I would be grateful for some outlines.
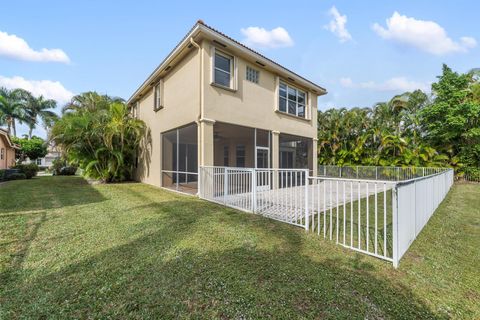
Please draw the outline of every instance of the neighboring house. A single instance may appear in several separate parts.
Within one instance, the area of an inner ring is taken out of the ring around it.
[[[8,131],[0,128],[0,169],[6,169],[11,167],[15,165],[15,154],[19,147],[13,143],[9,136]]]
[[[134,93],[128,101],[133,116],[144,121],[148,129],[148,134],[138,155],[136,178],[146,183],[192,193],[196,193],[198,166],[217,166],[263,168],[308,168],[316,176],[317,150],[317,97],[326,94],[326,90],[216,30],[198,21],[185,37]]]
[[[36,159],[37,160],[31,160],[27,157],[24,163],[36,163],[39,167],[44,168],[48,168],[52,166],[53,165],[53,161],[60,158],[61,154],[55,147],[49,146],[47,155],[45,157]]]

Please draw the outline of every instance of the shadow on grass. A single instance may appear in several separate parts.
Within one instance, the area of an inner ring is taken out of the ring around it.
[[[27,211],[32,211],[52,209],[76,205],[80,205],[98,202],[105,200],[103,196],[84,179],[80,177],[49,176],[45,177],[37,177],[30,180],[10,181],[0,188],[0,219],[5,214],[10,216]]]
[[[6,285],[5,296],[1,299],[4,318],[16,317],[33,318],[65,317],[70,318],[187,318],[191,317],[210,318],[399,318],[433,318],[437,317],[408,288],[397,286],[385,279],[378,279],[372,271],[376,268],[360,255],[354,255],[352,259],[333,258],[316,261],[301,253],[306,241],[301,230],[252,215],[241,213],[197,200],[199,205],[180,199],[137,207],[138,210],[158,211],[162,216],[163,223],[155,225],[155,231],[129,243],[112,248],[79,263],[67,266],[57,271],[31,278],[27,282],[21,278],[12,279]],[[222,229],[210,228],[207,219],[218,220],[223,227],[246,227],[258,237],[254,241],[238,241],[233,245],[222,246]],[[201,228],[203,236],[217,243],[213,246],[206,242],[203,249],[184,246],[185,239]],[[286,244],[279,248],[267,249],[262,247],[263,236]],[[138,229],[151,227],[152,221],[138,224]],[[195,214],[186,215],[182,213],[182,207],[185,212],[194,210]]]

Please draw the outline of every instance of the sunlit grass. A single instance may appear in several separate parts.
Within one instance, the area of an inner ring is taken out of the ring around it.
[[[353,252],[311,232],[279,222],[141,184],[89,185],[80,177],[42,177],[27,181],[13,181],[0,186],[0,319],[23,318],[156,318],[376,318],[480,318],[479,297],[480,185],[456,185],[409,250],[396,270],[387,262]],[[343,207],[338,211],[343,218]]]

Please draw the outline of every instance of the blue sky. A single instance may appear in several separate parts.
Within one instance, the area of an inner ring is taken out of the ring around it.
[[[292,2],[266,1],[191,1],[35,1],[18,1],[3,2],[0,23],[0,85],[10,87],[19,86],[58,100],[61,105],[73,94],[91,90],[128,98],[131,94],[178,42],[198,19],[202,19],[208,24],[234,38],[249,44],[270,58],[327,88],[330,94],[319,99],[319,108],[369,106],[379,101],[387,100],[395,94],[416,88],[428,89],[441,70],[442,63],[446,63],[455,70],[465,72],[480,65],[480,30],[478,22],[479,1],[296,1]],[[35,132],[44,137],[44,129]],[[21,127],[20,135],[27,130]]]

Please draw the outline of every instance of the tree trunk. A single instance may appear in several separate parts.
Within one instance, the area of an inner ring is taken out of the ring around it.
[[[33,128],[31,125],[29,128],[29,139],[33,138],[32,137],[32,134]]]
[[[16,136],[17,138],[16,131],[16,126],[15,119],[12,119],[13,134],[15,138]]]

